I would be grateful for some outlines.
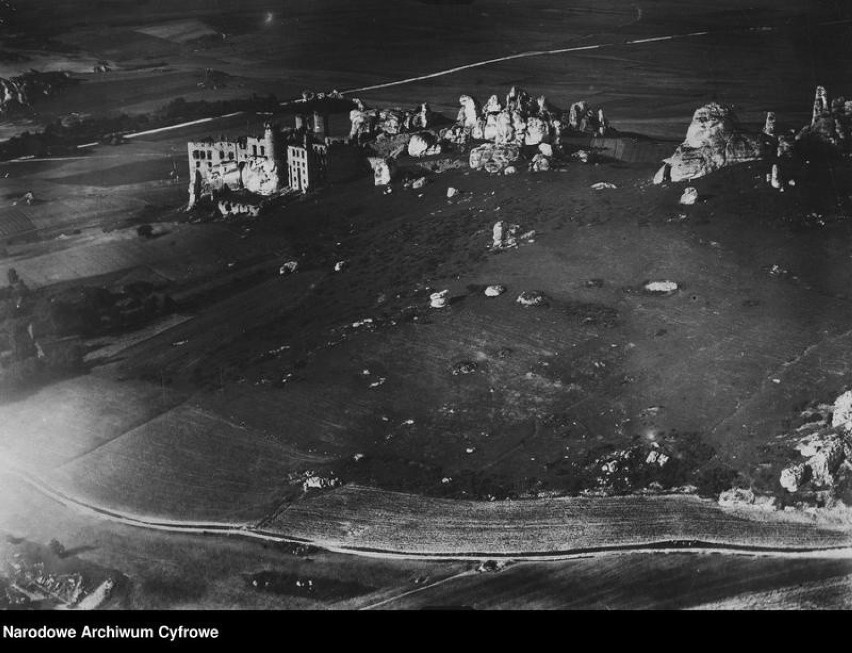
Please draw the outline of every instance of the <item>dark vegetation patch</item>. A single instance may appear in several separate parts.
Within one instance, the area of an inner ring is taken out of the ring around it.
[[[9,270],[9,286],[0,289],[0,397],[9,398],[17,393],[33,389],[50,381],[78,374],[85,370],[83,339],[138,327],[156,317],[175,311],[175,304],[169,295],[161,292],[151,283],[137,282],[124,285],[118,293],[103,288],[85,286],[48,288],[32,291],[19,279],[13,268]]]
[[[103,115],[84,117],[72,124],[59,119],[47,125],[42,131],[34,133],[27,131],[0,144],[0,160],[7,160],[25,156],[35,156],[39,157],[63,154],[76,150],[77,145],[93,142],[121,143],[117,135],[167,126],[183,122],[241,111],[250,112],[273,112],[279,109],[278,99],[271,95],[264,97],[253,95],[249,98],[214,102],[200,101],[188,101],[180,97],[173,100],[157,111],[147,114],[133,114]]]

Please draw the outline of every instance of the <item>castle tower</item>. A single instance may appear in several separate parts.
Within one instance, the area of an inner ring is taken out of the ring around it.
[[[313,113],[313,133],[322,141],[328,133],[328,123],[329,121],[328,114],[322,111],[316,110]]]
[[[276,136],[275,131],[271,123],[267,122],[264,126],[264,131],[265,151],[270,161],[278,161],[276,147]]]

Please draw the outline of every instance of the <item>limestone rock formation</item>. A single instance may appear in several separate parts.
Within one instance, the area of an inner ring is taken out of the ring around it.
[[[391,181],[395,171],[395,165],[392,159],[387,159],[379,157],[369,157],[368,161],[374,173],[374,185],[379,186],[388,185]]]
[[[373,136],[377,128],[378,118],[377,112],[368,110],[361,105],[358,108],[352,109],[349,115],[351,126],[349,137],[349,141],[360,142]]]
[[[798,491],[799,487],[807,480],[807,475],[809,468],[803,463],[799,463],[786,468],[781,472],[780,479],[780,483],[783,488],[792,493]]]
[[[841,429],[846,433],[852,433],[852,391],[846,391],[836,398],[833,406],[832,421],[832,427]]]
[[[666,159],[664,167],[655,176],[655,183],[670,180],[674,182],[693,179],[707,175],[723,167],[742,162],[759,160],[769,155],[770,147],[760,135],[748,134],[741,129],[733,109],[714,102],[699,108],[695,112],[684,141],[670,158]]]
[[[461,126],[468,129],[472,129],[477,126],[479,118],[479,110],[478,105],[472,97],[467,95],[462,95],[459,99],[460,108],[457,119],[457,123]]]
[[[826,88],[819,85],[816,90],[811,124],[803,128],[796,136],[797,143],[806,147],[817,145],[829,146],[848,151],[850,147],[850,140],[852,136],[852,101],[848,101],[843,97],[836,98],[830,102]]]

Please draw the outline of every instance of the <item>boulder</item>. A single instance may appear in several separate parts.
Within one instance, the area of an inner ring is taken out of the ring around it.
[[[503,221],[498,221],[494,226],[492,232],[492,248],[497,249],[517,247],[517,234],[520,228],[517,224],[509,224]]]
[[[655,281],[650,281],[644,284],[642,288],[644,292],[649,294],[664,295],[674,294],[680,288],[676,282],[668,280],[657,280]]]
[[[499,296],[506,292],[506,288],[501,285],[489,285],[484,292],[485,296],[490,297],[494,297]]]
[[[445,290],[437,292],[430,294],[430,307],[433,308],[438,309],[446,307],[449,296],[449,290]]]
[[[543,305],[545,301],[545,295],[539,291],[524,291],[517,297],[516,302],[517,303],[524,307],[531,307]]]
[[[440,147],[434,135],[429,132],[424,132],[412,135],[408,142],[407,150],[409,155],[413,157],[421,157],[430,155],[440,153]]]
[[[697,189],[693,187],[688,187],[684,190],[679,202],[682,205],[694,205],[699,197]]]
[[[551,170],[551,159],[540,152],[533,157],[530,163],[530,170],[533,172],[543,172]]]
[[[484,169],[489,172],[494,173],[503,171],[509,165],[519,160],[520,156],[520,148],[516,145],[511,145],[483,144],[471,150],[469,158],[470,168],[476,170]]]
[[[753,490],[742,488],[732,488],[721,493],[718,499],[718,503],[723,506],[734,507],[753,505],[755,500],[755,496]]]

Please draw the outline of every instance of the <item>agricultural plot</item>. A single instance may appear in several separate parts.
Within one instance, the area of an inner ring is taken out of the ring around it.
[[[806,516],[761,516],[746,512],[738,514],[724,511],[713,502],[687,496],[585,498],[581,497],[496,502],[451,501],[349,485],[318,496],[286,504],[263,526],[268,531],[291,537],[306,538],[322,546],[430,555],[480,554],[486,556],[546,555],[600,548],[644,545],[668,541],[699,541],[715,544],[792,549],[849,546],[852,538],[844,524],[819,526]]]
[[[0,404],[0,442],[5,463],[42,473],[95,449],[174,406],[181,398],[174,393],[164,397],[161,388],[150,384],[131,381],[116,383],[94,375],[89,375],[55,383],[19,400]]]
[[[55,470],[47,479],[62,491],[103,507],[140,516],[185,521],[212,521],[239,522],[256,520],[266,514],[284,497],[301,494],[302,489],[299,474],[324,463],[327,459],[292,448],[284,434],[278,437],[252,430],[186,403],[127,432],[121,437]]]

